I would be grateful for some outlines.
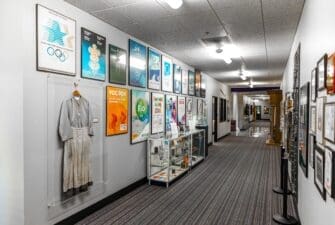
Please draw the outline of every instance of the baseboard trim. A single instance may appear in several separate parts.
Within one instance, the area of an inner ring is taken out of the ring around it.
[[[147,178],[145,177],[135,182],[115,193],[109,196],[86,208],[63,220],[55,224],[56,225],[72,225],[78,222],[86,217],[102,208],[107,205],[113,202],[129,193],[140,186],[146,183],[147,182]]]
[[[219,141],[230,135],[230,133],[228,133],[218,138],[217,141]]]

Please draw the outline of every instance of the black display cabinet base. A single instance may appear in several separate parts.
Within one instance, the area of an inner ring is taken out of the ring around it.
[[[277,214],[273,216],[273,221],[279,224],[286,225],[298,225],[298,221],[293,217],[291,216],[287,216],[287,218],[286,218],[281,215]]]
[[[275,187],[272,189],[274,193],[278,194],[282,194],[280,195],[284,194],[284,190],[280,187],[279,186]],[[292,194],[291,191],[288,191],[287,194],[288,195]]]

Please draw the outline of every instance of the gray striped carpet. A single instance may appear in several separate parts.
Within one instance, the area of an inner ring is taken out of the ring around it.
[[[281,211],[281,197],[272,193],[272,187],[279,182],[279,161],[280,153],[278,147],[264,145],[266,137],[238,137],[230,135],[210,148],[208,158],[190,173],[173,184],[167,189],[163,187],[144,185],[130,193],[82,220],[78,224],[106,225],[111,224],[150,224],[154,225],[169,224],[195,224],[242,225],[268,225],[275,224],[272,220],[272,215]],[[289,197],[289,214],[293,214],[293,202]]]

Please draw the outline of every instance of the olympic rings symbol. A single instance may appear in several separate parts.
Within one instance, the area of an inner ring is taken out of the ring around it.
[[[52,48],[54,47],[48,47],[47,49],[47,53],[51,56],[56,56],[59,60],[59,61],[63,62],[67,60],[68,56],[68,54],[66,52],[62,51],[61,50],[57,48],[57,49]]]

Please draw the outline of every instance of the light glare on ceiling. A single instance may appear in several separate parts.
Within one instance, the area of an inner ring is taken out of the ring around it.
[[[177,9],[181,7],[183,3],[183,0],[165,0],[166,3],[173,9]]]

